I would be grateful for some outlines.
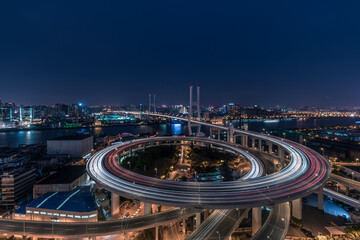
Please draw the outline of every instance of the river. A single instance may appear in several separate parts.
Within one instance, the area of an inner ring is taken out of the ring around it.
[[[115,135],[119,133],[150,134],[157,132],[161,135],[186,133],[187,129],[186,124],[176,123],[168,123],[166,124],[160,124],[128,126],[120,126],[102,127],[79,129],[58,129],[36,130],[28,130],[14,131],[0,132],[0,147],[8,146],[15,147],[21,144],[31,144],[44,143],[49,139],[65,135],[70,135],[80,131],[85,131],[94,134],[99,134],[103,133],[107,135]],[[303,128],[323,127],[330,126],[342,126],[355,125],[360,119],[356,118],[312,118],[304,120],[290,119],[276,121],[252,120],[243,120],[242,123],[248,123],[248,129],[252,131],[260,131],[263,129],[280,129]],[[239,121],[232,121],[236,127],[240,124]],[[207,132],[207,129],[201,130]]]

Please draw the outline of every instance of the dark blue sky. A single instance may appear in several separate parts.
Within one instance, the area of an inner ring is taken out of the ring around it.
[[[157,94],[158,103],[173,104],[177,103],[188,104],[188,85],[200,85],[202,89],[202,104],[220,104],[235,102],[245,105],[360,105],[360,1],[255,1],[176,1],[47,1],[41,1],[1,1],[0,7],[0,97],[5,101],[13,101],[19,104],[44,104],[84,102],[90,105],[99,104],[114,104],[146,103],[149,92]]]

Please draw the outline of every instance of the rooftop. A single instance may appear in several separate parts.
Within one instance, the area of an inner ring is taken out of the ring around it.
[[[72,165],[70,166],[65,166],[60,169],[55,173],[37,183],[38,184],[66,184],[71,183],[86,173],[86,166],[84,165]]]
[[[91,135],[83,134],[78,134],[74,135],[70,135],[62,136],[49,140],[49,141],[53,141],[70,140],[83,140],[87,138],[92,137]]]
[[[88,212],[98,210],[96,205],[92,194],[90,190],[90,186],[84,186],[82,187],[78,187],[71,191],[67,192],[49,192],[38,198],[29,203],[26,207],[55,210],[77,212]],[[16,213],[24,213],[24,207],[20,207],[20,208],[16,210]]]

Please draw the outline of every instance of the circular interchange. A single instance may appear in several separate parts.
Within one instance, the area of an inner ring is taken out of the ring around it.
[[[315,191],[325,183],[330,173],[330,166],[324,158],[314,151],[295,142],[287,141],[274,137],[245,131],[240,131],[247,134],[256,136],[271,142],[286,150],[290,155],[291,159],[289,164],[279,172],[270,175],[253,178],[262,174],[262,164],[254,157],[239,146],[228,142],[203,138],[174,136],[175,137],[159,137],[140,139],[122,143],[101,150],[92,157],[87,164],[87,169],[90,177],[107,190],[128,198],[162,205],[203,209],[217,209],[244,208],[273,205],[285,202],[305,196]],[[118,164],[118,153],[138,145],[165,141],[192,141],[215,145],[243,155],[250,161],[252,166],[250,172],[244,177],[243,181],[219,182],[180,182],[147,177],[127,170]]]

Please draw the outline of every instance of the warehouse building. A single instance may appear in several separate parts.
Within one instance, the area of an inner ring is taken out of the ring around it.
[[[93,146],[93,136],[85,134],[76,134],[78,135],[63,136],[49,140],[47,142],[47,154],[66,154],[70,155],[71,158],[77,158],[82,157],[92,152]]]
[[[82,187],[78,187],[71,191],[67,192],[50,192],[17,209],[12,215],[13,219],[22,220],[44,221],[63,222],[95,222],[98,218],[98,209],[94,199],[94,197],[89,186],[84,186]]]
[[[44,179],[35,184],[33,188],[33,198],[35,199],[49,192],[63,192],[70,191],[79,186],[83,186],[87,184],[90,180],[90,179],[86,171],[86,165],[72,165],[70,166],[65,166],[63,167],[55,173]]]

